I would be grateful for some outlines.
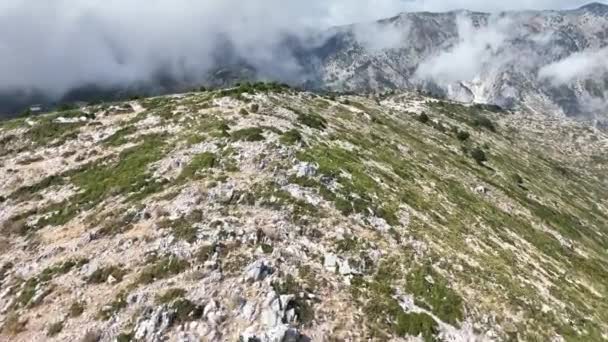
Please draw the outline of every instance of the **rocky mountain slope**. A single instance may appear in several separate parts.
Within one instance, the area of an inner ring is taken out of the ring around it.
[[[597,341],[608,339],[608,168],[608,134],[577,123],[502,111],[490,106],[472,106],[406,93],[380,97],[322,96],[269,84],[244,85],[236,88],[100,105],[0,123],[0,340],[7,341],[368,341],[497,341],[508,340]]]
[[[606,85],[608,80],[606,61],[608,57],[608,5],[594,3],[575,10],[565,11],[538,11],[508,12],[495,14],[460,11],[441,13],[407,13],[376,23],[360,24],[337,28],[328,33],[322,45],[305,53],[302,61],[316,61],[309,64],[310,72],[318,77],[316,85],[336,90],[367,91],[394,89],[419,89],[459,101],[497,104],[509,108],[527,106],[549,114],[605,119],[608,112]]]

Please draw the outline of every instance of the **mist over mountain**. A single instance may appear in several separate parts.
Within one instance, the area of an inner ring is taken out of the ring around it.
[[[508,107],[521,105],[573,116],[606,117],[606,81],[607,5],[596,3],[573,9],[582,3],[569,1],[539,1],[531,8],[526,1],[515,1],[508,4],[472,1],[430,2],[387,0],[371,3],[366,0],[318,2],[302,5],[272,1],[244,5],[234,1],[194,4],[186,0],[168,4],[160,1],[153,4],[106,2],[76,3],[64,0],[51,4],[27,4],[20,1],[10,1],[0,6],[0,32],[12,32],[0,38],[0,50],[5,57],[0,65],[3,81],[0,85],[0,113],[13,115],[34,103],[52,105],[63,102],[108,100],[181,91],[198,86],[226,86],[241,80],[273,80],[313,89],[358,92],[418,89],[436,95],[467,102],[486,102]],[[24,27],[16,33],[13,27]],[[540,11],[545,8],[562,9]]]
[[[455,11],[444,13],[406,13],[374,24],[373,29],[380,33],[374,37],[388,37],[384,40],[366,41],[365,30],[359,25],[339,29],[322,50],[321,61],[317,66],[321,84],[329,88],[357,91],[365,90],[416,89],[464,102],[493,103],[507,108],[524,107],[536,111],[590,118],[604,118],[607,111],[606,92],[608,61],[606,48],[608,31],[608,6],[596,3],[575,10],[561,11],[529,11],[492,14],[466,11]]]

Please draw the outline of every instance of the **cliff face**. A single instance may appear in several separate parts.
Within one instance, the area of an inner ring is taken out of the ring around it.
[[[406,340],[415,336],[430,340],[600,340],[608,335],[607,274],[607,134],[570,121],[441,101],[408,92],[376,99],[357,96],[325,97],[269,85],[259,85],[115,103],[3,122],[0,127],[0,316],[2,340],[118,340],[257,341]]]

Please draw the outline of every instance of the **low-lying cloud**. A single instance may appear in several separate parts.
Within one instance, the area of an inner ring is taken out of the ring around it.
[[[461,16],[457,18],[458,42],[452,47],[430,58],[419,65],[415,77],[419,79],[446,82],[451,83],[461,81],[473,80],[481,74],[488,64],[495,65],[502,62],[498,59],[503,59],[508,56],[498,57],[497,53],[508,37],[508,33],[511,29],[511,20],[504,18],[491,18],[489,24],[478,28],[474,26],[472,20],[468,17]]]
[[[30,0],[5,0],[0,3],[0,73],[0,91],[38,89],[56,98],[75,87],[90,84],[109,87],[148,81],[163,72],[178,80],[183,79],[196,82],[217,60],[217,45],[228,42],[238,57],[255,66],[286,78],[297,77],[301,69],[295,58],[280,48],[286,36],[301,36],[312,30],[321,30],[337,25],[369,21],[394,15],[400,12],[426,10],[437,11],[465,8],[473,10],[493,11],[535,8],[572,8],[581,5],[581,0],[542,0],[531,3],[527,0],[499,1],[459,0],[447,2],[443,0],[313,0],[304,2],[292,0],[66,0],[44,1]],[[397,32],[375,31],[372,24],[369,31],[354,33],[371,49],[382,49],[399,43],[402,36]],[[453,50],[448,58],[483,58],[488,53],[483,46],[486,40],[501,39],[489,31],[486,38],[462,42],[474,48],[472,56],[465,48]],[[463,77],[476,73],[475,67],[461,69],[462,75],[451,75],[438,59],[428,65],[428,73],[459,77]],[[382,35],[382,40],[374,38]]]
[[[539,77],[548,80],[556,85],[568,84],[572,82],[588,79],[597,76],[605,75],[608,71],[608,48],[596,50],[587,50],[573,54],[563,59],[545,66],[539,70]]]

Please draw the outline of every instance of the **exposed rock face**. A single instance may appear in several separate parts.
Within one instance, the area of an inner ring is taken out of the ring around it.
[[[122,104],[90,106],[81,111],[56,113],[0,123],[0,341],[259,341],[272,342],[392,340],[493,341],[510,340],[600,340],[608,335],[606,260],[608,213],[607,133],[581,123],[440,100],[411,93],[372,98],[361,96],[321,96],[264,83],[236,88],[147,99]],[[472,151],[483,151],[486,161],[478,163]],[[241,108],[258,108],[245,114]]]
[[[530,11],[493,14],[464,11],[441,13],[407,13],[372,24],[361,24],[337,28],[328,34],[324,44],[306,55],[303,60],[319,61],[309,67],[317,76],[316,86],[332,89],[352,91],[420,90],[464,102],[492,103],[507,108],[522,107],[548,114],[566,115],[607,120],[608,98],[606,87],[608,72],[604,61],[608,56],[608,5],[596,4],[569,11]],[[583,62],[580,53],[586,58],[586,64],[599,66],[593,72],[577,71],[570,77],[566,69],[574,68],[576,62]]]

